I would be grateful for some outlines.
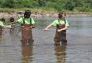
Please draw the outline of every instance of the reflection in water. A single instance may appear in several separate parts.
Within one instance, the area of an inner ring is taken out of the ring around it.
[[[18,33],[21,31],[16,32],[17,29],[18,31],[21,27],[18,28],[18,27],[13,31],[9,34],[9,29],[4,29],[3,36],[2,37],[2,32],[0,30],[0,42],[3,42],[1,43],[3,44],[0,43],[0,63],[92,63],[92,28],[91,30],[92,26],[92,17],[84,17],[85,20],[82,20],[81,16],[79,20],[79,18],[75,19],[72,17],[73,18],[69,18],[70,23],[71,25],[69,31],[67,31],[67,38],[68,42],[67,46],[67,50],[66,51],[66,46],[64,47],[62,47],[62,44],[55,45],[53,48],[53,36],[54,36],[53,34],[55,30],[53,29],[48,32],[46,32],[46,33],[42,31],[43,28],[53,20],[49,19],[43,22],[43,20],[41,21],[36,21],[39,22],[36,29],[35,30],[37,31],[33,31],[33,33],[35,41],[34,46],[32,45],[27,45],[26,43],[24,47],[23,45],[22,48],[21,47],[20,45],[21,33]],[[4,40],[1,41],[1,38],[3,37]],[[22,61],[21,58],[21,54],[22,56]],[[17,35],[14,34],[16,33]],[[41,23],[41,27],[40,25]],[[23,42],[21,43],[23,44]],[[20,50],[22,49],[22,51]],[[11,39],[13,40],[10,40]],[[33,48],[34,47],[34,50]]]
[[[66,45],[62,45],[62,47],[59,43],[58,45],[55,45],[55,53],[57,60],[57,62],[55,63],[65,63],[66,53]]]
[[[11,39],[12,43],[14,40],[16,43],[19,38],[20,40],[20,37],[18,37],[18,33],[19,34],[15,28],[10,28],[12,29],[9,29]]]
[[[28,45],[22,46],[22,52],[23,58],[22,63],[28,63],[32,62],[32,50],[33,48],[32,43],[29,47]]]

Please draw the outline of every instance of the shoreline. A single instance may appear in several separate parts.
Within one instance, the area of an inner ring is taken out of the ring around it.
[[[23,11],[18,11],[20,12],[10,12],[12,13],[8,12],[0,12],[0,18],[3,18],[8,19],[6,18],[10,19],[8,18],[13,17],[16,19],[22,16],[23,16],[24,11],[23,13]],[[58,13],[42,13],[32,12],[32,15],[31,16],[35,18],[39,18],[48,17],[57,18]],[[72,17],[76,16],[74,17],[79,16],[90,16],[91,18],[92,14],[92,13],[86,12],[66,12],[67,17],[70,17],[74,16]]]

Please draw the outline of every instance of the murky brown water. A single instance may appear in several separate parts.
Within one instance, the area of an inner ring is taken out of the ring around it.
[[[48,19],[50,18],[41,19],[39,22],[37,19],[37,27],[33,30],[33,34],[34,42],[31,46],[22,46],[21,43],[21,34],[16,27],[13,33],[12,31],[11,33],[9,29],[4,29],[2,35],[0,35],[0,63],[92,63],[92,28],[91,30],[92,26],[92,17],[82,17],[79,16],[75,17],[69,17],[68,19],[70,22],[70,27],[68,31],[67,32],[67,38],[68,42],[67,46],[63,47],[60,45],[56,46],[55,44],[54,46],[54,42],[53,40],[55,32],[55,29],[51,28],[51,30],[47,32],[44,32],[43,30],[46,26],[47,25],[53,20],[55,19],[52,18]]]

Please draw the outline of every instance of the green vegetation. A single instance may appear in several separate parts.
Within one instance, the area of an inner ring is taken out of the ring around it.
[[[44,10],[49,11],[67,11],[82,12],[92,12],[92,0],[0,0],[0,9],[1,7],[0,11],[11,11],[8,9],[13,9],[11,8],[19,10],[21,7],[21,10],[26,9],[33,9],[37,11],[36,9],[38,9],[40,11],[41,10],[46,11]],[[4,8],[6,9],[1,9]],[[15,10],[10,10],[13,11]]]

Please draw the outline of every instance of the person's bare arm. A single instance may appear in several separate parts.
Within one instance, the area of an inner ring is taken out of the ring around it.
[[[46,31],[50,30],[48,29],[53,25],[52,24],[48,25],[44,30]]]

